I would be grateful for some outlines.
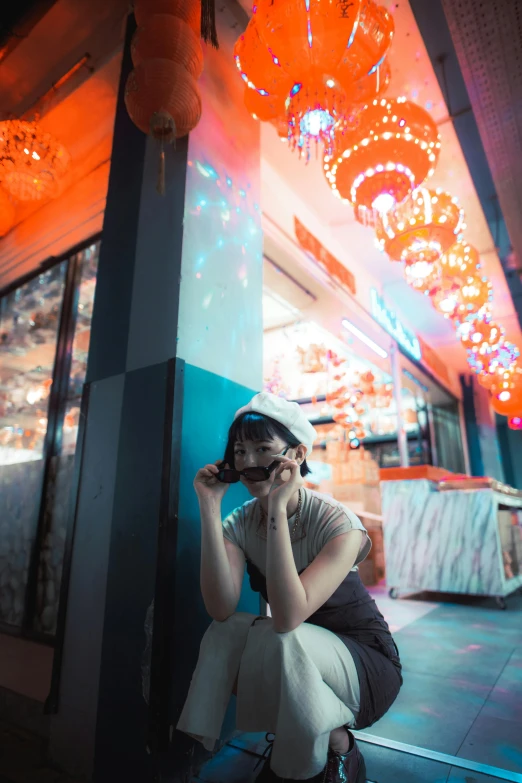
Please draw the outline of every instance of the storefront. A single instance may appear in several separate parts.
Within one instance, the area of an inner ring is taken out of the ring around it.
[[[433,375],[444,375],[444,369],[436,365],[436,354],[403,325],[375,290],[371,290],[372,312],[367,312],[348,287],[356,288],[356,268],[353,280],[336,278],[332,260],[318,267],[315,254],[290,241],[278,243],[275,231],[265,231],[263,308],[264,334],[263,345],[264,389],[302,405],[319,434],[309,463],[313,472],[306,478],[309,488],[329,494],[347,505],[363,519],[372,539],[372,554],[361,567],[361,577],[367,585],[375,584],[385,577],[381,484],[382,470],[405,467],[433,466],[445,469],[448,473],[465,473],[467,464],[461,425],[461,401]],[[430,361],[430,370],[423,366],[423,349]]]

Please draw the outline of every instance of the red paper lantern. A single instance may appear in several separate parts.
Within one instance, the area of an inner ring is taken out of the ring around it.
[[[522,409],[519,414],[521,415],[510,417],[508,421],[508,427],[513,430],[517,431],[522,430]]]
[[[433,191],[423,187],[416,189],[408,199],[391,211],[377,215],[376,222],[376,234],[379,245],[393,260],[409,263],[426,262],[432,263],[438,261],[442,254],[450,249],[459,233],[465,228],[464,219],[464,212],[458,205],[458,200],[442,190]]]
[[[254,9],[254,14],[245,32],[237,41],[234,52],[236,64],[247,87],[245,98],[248,108],[256,117],[271,121],[286,116],[288,123],[288,137],[304,157],[309,158],[311,141],[321,141],[330,152],[335,135],[351,127],[354,108],[386,90],[391,74],[384,62],[393,34],[393,19],[387,11],[370,0],[355,0],[351,3],[341,3],[336,0],[292,0],[276,3],[271,0],[259,0]],[[257,92],[261,99],[249,95],[249,89]]]
[[[159,14],[166,14],[175,16],[186,22],[199,37],[201,25],[201,0],[135,0],[134,5],[134,13],[136,20],[138,26],[143,26],[151,16]]]
[[[13,226],[15,217],[15,208],[7,192],[2,188],[0,188],[0,237],[5,236]]]
[[[384,213],[403,201],[433,173],[439,155],[440,143],[437,126],[429,114],[420,107],[404,98],[390,99],[383,98],[372,103],[361,112],[358,127],[338,140],[332,156],[325,156],[324,167],[326,176],[335,195],[356,207],[361,206]]]
[[[363,0],[354,0],[350,3],[341,3],[336,0],[286,0],[282,3],[271,0],[258,0],[253,18],[262,41],[294,83],[304,83],[310,76],[318,73],[334,75],[336,69],[347,55],[348,44],[356,31],[356,26]]]
[[[139,26],[131,42],[131,54],[133,63],[135,67],[148,59],[163,59],[170,60],[184,67],[194,79],[198,79],[203,69],[203,54],[199,37],[187,23],[180,18],[169,14],[156,14],[146,18],[143,25]]]
[[[377,73],[383,64],[391,45],[394,33],[394,26],[393,19],[387,9],[369,0],[363,0],[359,15],[355,23],[351,38],[346,49],[341,63],[335,73],[336,78],[343,84],[355,82],[363,78]]]
[[[173,136],[179,138],[185,136],[198,124],[201,114],[201,99],[197,83],[185,68],[170,60],[162,59],[149,59],[142,62],[128,77],[125,90],[125,103],[130,116],[139,129],[146,133],[151,132],[151,124],[154,116],[159,112],[165,112],[173,119],[174,125]]]

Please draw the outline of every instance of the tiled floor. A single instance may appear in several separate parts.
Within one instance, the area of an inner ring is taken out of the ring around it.
[[[393,631],[404,665],[404,684],[397,701],[385,717],[365,732],[377,737],[443,753],[509,771],[513,780],[522,781],[522,594],[510,596],[507,611],[501,611],[490,601],[457,597],[411,596],[393,601],[383,587],[372,592]],[[368,780],[383,783],[490,783],[498,778],[367,743],[361,743],[367,766]],[[253,770],[265,746],[264,735],[243,735],[237,737],[200,772],[198,780],[208,783],[251,783],[259,772]]]

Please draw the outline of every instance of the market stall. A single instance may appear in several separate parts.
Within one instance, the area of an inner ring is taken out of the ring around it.
[[[448,476],[446,472],[432,468],[423,470],[381,471],[382,512],[387,580],[392,598],[401,592],[425,590],[429,591],[495,597],[500,608],[505,608],[505,598],[522,586],[522,493],[491,479]]]

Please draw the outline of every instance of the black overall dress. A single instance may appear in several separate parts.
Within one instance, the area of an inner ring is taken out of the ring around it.
[[[360,708],[354,728],[361,730],[370,726],[385,714],[396,699],[403,681],[398,650],[387,625],[375,602],[362,583],[358,571],[351,571],[335,592],[306,622],[325,628],[340,638],[350,651],[356,667],[360,686]],[[266,579],[255,565],[247,558],[247,569],[252,590],[261,594],[268,604]]]

